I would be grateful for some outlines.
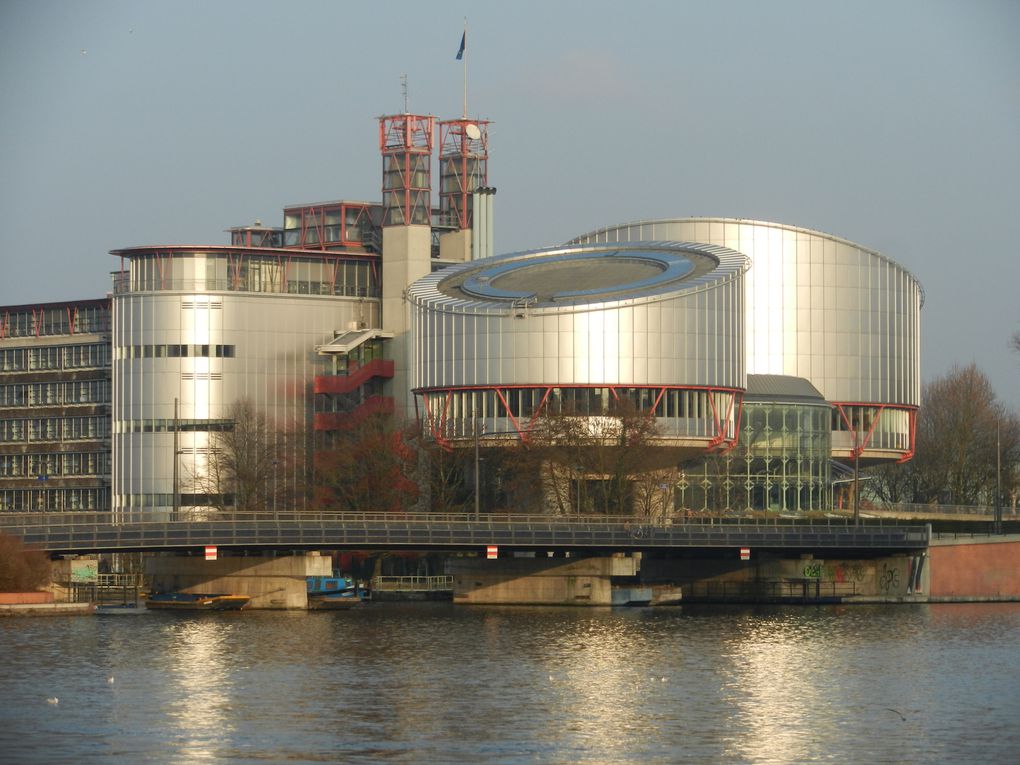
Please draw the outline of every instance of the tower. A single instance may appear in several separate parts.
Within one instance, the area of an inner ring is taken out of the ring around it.
[[[471,120],[463,117],[455,120],[447,120],[439,122],[440,140],[440,184],[439,188],[440,222],[445,230],[439,237],[440,258],[444,260],[467,260],[491,255],[491,190],[488,186],[488,120]]]
[[[413,413],[413,401],[408,393],[410,385],[409,331],[409,310],[404,300],[404,292],[407,286],[431,271],[431,156],[433,151],[435,117],[405,114],[380,117],[380,149],[383,161],[382,306],[383,329],[393,333],[392,356],[394,362],[393,393],[398,413],[409,415]]]

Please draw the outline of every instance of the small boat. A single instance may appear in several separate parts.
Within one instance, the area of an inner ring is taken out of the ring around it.
[[[245,595],[223,594],[209,594],[172,592],[168,593],[151,594],[145,601],[147,609],[182,610],[240,610],[249,605],[251,598]]]
[[[102,605],[96,605],[94,612],[97,615],[112,615],[116,616],[123,615],[131,615],[144,614],[148,610],[143,603],[126,603],[113,605],[108,604]]]
[[[311,576],[306,578],[308,610],[334,610],[347,609],[363,604],[367,594],[363,588],[359,588],[353,580],[342,576]]]

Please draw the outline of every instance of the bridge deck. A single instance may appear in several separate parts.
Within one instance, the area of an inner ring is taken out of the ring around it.
[[[142,516],[118,517],[108,513],[0,513],[0,530],[22,537],[25,543],[55,553],[193,549],[208,545],[242,549],[357,549],[474,550],[491,544],[518,550],[601,550],[622,551],[753,547],[759,550],[794,551],[869,550],[875,552],[925,550],[931,538],[930,527],[918,525],[872,524],[857,526],[842,518],[813,523],[747,519],[724,520],[668,518],[652,522],[632,517],[592,516],[540,516],[483,514],[477,518],[468,514],[310,513],[229,513],[205,519],[147,520]]]

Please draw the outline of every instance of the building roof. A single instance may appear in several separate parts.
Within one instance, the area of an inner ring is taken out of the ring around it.
[[[745,402],[770,401],[777,401],[821,403],[825,401],[824,396],[806,379],[792,376],[778,375],[762,375],[748,374]]]

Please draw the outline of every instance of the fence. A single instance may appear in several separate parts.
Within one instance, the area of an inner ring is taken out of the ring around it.
[[[66,583],[67,598],[71,602],[83,602],[94,603],[98,605],[121,604],[132,604],[138,602],[143,586],[141,574],[134,573],[130,574],[98,574],[96,581],[78,582],[74,581]]]
[[[377,576],[372,579],[372,591],[426,592],[453,591],[453,576]]]
[[[825,582],[818,580],[800,580],[798,581],[769,581],[765,582],[745,581],[701,581],[684,583],[681,588],[684,600],[725,601],[742,602],[757,601],[816,601],[833,600],[856,595],[856,582]]]

